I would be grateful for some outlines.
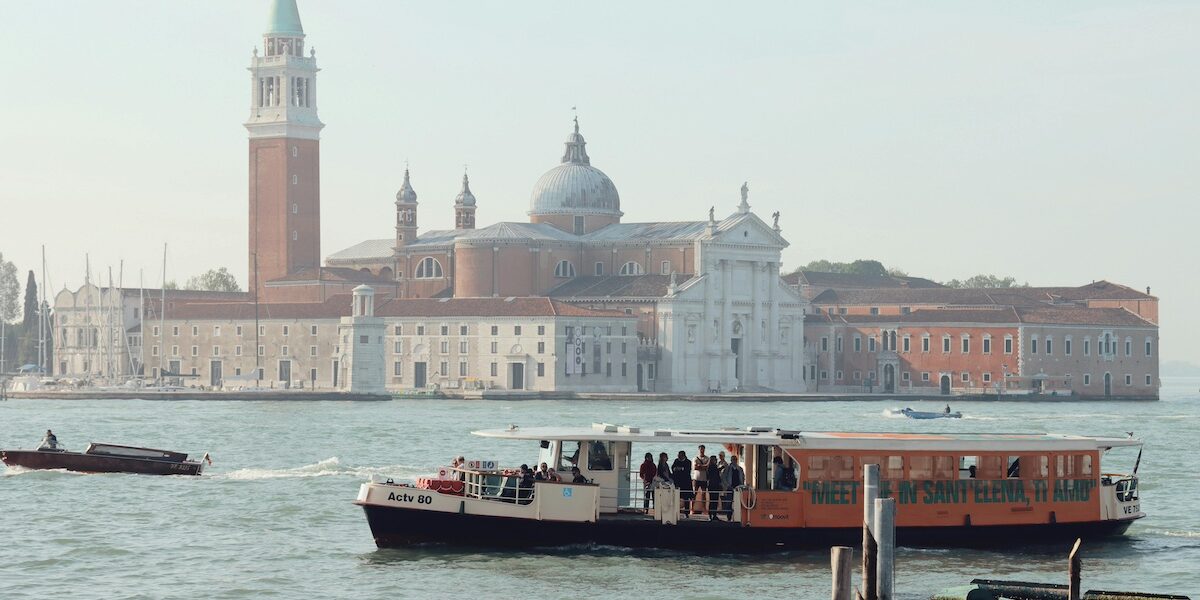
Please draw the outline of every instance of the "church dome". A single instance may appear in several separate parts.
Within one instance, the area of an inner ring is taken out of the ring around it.
[[[597,214],[621,216],[619,195],[613,181],[600,170],[590,165],[590,160],[586,152],[586,142],[580,132],[577,119],[573,130],[566,142],[562,163],[544,174],[534,186],[530,201],[529,215],[571,214]]]
[[[406,167],[404,174],[403,182],[401,188],[396,194],[396,200],[397,204],[417,204],[417,195],[410,182],[409,170]]]

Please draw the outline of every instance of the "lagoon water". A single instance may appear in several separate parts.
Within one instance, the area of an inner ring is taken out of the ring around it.
[[[599,420],[653,427],[705,427],[767,425],[810,430],[1048,432],[1115,435],[1131,430],[1148,442],[1140,471],[1142,506],[1149,516],[1133,526],[1126,538],[1084,545],[1084,588],[1200,594],[1200,378],[1166,379],[1160,403],[1080,402],[1061,403],[953,402],[968,417],[961,420],[914,421],[884,417],[883,411],[906,401],[802,403],[734,402],[692,403],[640,401],[397,401],[376,403],[75,401],[0,401],[0,447],[34,447],[47,427],[70,449],[80,449],[92,440],[211,453],[215,464],[200,478],[78,474],[0,469],[0,598],[421,598],[445,595],[532,598],[622,597],[639,599],[689,597],[826,598],[829,592],[828,550],[757,556],[725,555],[717,547],[697,549],[701,554],[580,547],[533,553],[464,551],[440,547],[376,550],[360,509],[351,504],[360,482],[373,473],[403,479],[428,473],[457,454],[515,464],[536,459],[536,445],[491,442],[468,434],[475,429],[522,425],[585,425]],[[1066,547],[1003,550],[900,550],[895,584],[901,598],[915,599],[982,577],[1065,583]],[[934,403],[914,403],[914,408],[939,409]]]

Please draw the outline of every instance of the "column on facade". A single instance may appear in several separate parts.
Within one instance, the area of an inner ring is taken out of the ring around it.
[[[758,385],[758,361],[766,345],[762,339],[761,322],[763,315],[761,307],[763,296],[761,289],[762,281],[762,275],[761,271],[764,263],[760,261],[752,261],[751,265],[751,323],[743,339],[751,340],[742,354],[750,360],[743,360],[743,377],[747,384]]]
[[[779,266],[777,262],[768,262],[766,276],[768,311],[769,310],[767,344],[768,357],[767,385],[772,388],[775,384],[777,363],[777,357],[779,353],[779,342],[780,334],[778,300],[776,294],[779,278],[778,270]]]
[[[731,354],[729,345],[732,338],[732,292],[732,261],[723,258],[720,262],[722,280],[722,313],[717,342],[720,360],[723,389],[730,387],[735,376],[733,358]]]

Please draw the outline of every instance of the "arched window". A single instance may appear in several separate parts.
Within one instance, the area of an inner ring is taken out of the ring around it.
[[[442,267],[439,261],[431,257],[426,257],[420,261],[415,273],[415,278],[419,279],[428,278],[441,278],[443,275]]]
[[[623,264],[618,274],[625,276],[630,276],[643,274],[642,266],[636,262],[631,261]]]
[[[554,276],[557,278],[572,278],[576,277],[576,271],[574,266],[570,261],[562,260],[557,263],[554,272]]]

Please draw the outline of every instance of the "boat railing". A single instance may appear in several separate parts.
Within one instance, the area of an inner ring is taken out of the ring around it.
[[[498,469],[492,470],[470,469],[455,467],[446,467],[447,472],[463,482],[463,496],[484,500],[494,500],[525,504],[533,500],[534,490],[533,486],[522,486],[519,471],[512,469]]]
[[[1136,475],[1111,473],[1103,473],[1101,476],[1101,485],[1108,487],[1113,487],[1116,498],[1122,502],[1130,502],[1139,498],[1138,485],[1138,479]]]

